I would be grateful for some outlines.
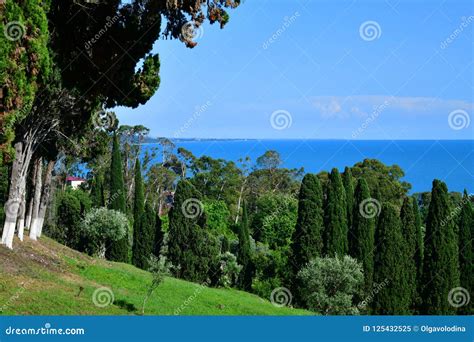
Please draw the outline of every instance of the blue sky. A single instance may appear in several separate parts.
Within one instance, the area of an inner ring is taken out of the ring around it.
[[[217,25],[206,25],[196,32],[198,45],[193,49],[188,49],[179,41],[160,40],[154,45],[161,58],[161,86],[148,103],[135,109],[116,108],[121,124],[142,124],[150,128],[152,137],[164,136],[171,137],[289,139],[472,139],[474,135],[474,8],[472,1],[386,0],[361,1],[245,0],[241,6],[231,12],[231,20],[222,31]]]

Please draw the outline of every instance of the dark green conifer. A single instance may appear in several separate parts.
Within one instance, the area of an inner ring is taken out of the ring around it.
[[[474,237],[474,210],[469,195],[465,189],[463,198],[459,221],[459,252],[460,274],[460,286],[467,290],[472,292],[474,288],[474,245],[473,241]],[[459,308],[459,313],[471,315],[474,314],[474,297],[469,302]]]
[[[239,244],[239,248],[237,257],[237,261],[242,267],[241,271],[238,278],[238,283],[239,287],[247,291],[251,289],[252,280],[253,272],[253,268],[251,258],[250,243],[249,222],[248,218],[247,205],[245,200],[242,207],[242,217],[239,227],[238,234]]]
[[[400,216],[402,227],[402,233],[404,240],[404,244],[405,250],[403,262],[405,266],[403,270],[406,286],[404,295],[407,302],[406,305],[410,310],[410,312],[414,312],[416,304],[417,289],[416,291],[417,283],[417,271],[415,255],[416,255],[417,235],[416,218],[411,197],[405,197],[401,210]]]
[[[143,229],[150,229],[147,224],[141,224],[141,221],[144,216],[144,191],[142,177],[141,172],[141,168],[139,159],[137,159],[135,164],[134,185],[135,185],[134,192],[134,197],[133,216],[134,220],[133,227],[133,234],[132,257],[132,264],[140,268],[144,268],[144,259],[146,259],[150,256],[144,256],[143,254],[149,252],[142,249],[143,243],[141,240],[144,239],[144,233]],[[154,230],[154,223],[153,228]]]
[[[352,224],[352,223],[354,196],[354,179],[353,179],[351,170],[349,167],[345,167],[345,169],[343,175],[342,174],[344,188],[345,190],[346,197],[347,219],[347,223],[348,229],[350,232]]]

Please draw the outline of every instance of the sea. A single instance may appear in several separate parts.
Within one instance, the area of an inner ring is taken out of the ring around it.
[[[242,139],[222,140],[202,139],[175,140],[176,148],[182,147],[190,151],[197,156],[207,155],[212,157],[235,161],[248,156],[254,164],[257,158],[268,150],[274,150],[280,153],[284,168],[304,168],[305,172],[317,173],[321,171],[329,171],[335,167],[342,171],[345,166],[350,166],[367,158],[377,159],[388,165],[396,164],[402,168],[405,173],[403,180],[412,184],[411,193],[430,191],[433,179],[439,179],[447,183],[449,190],[461,192],[465,189],[470,193],[474,193],[474,140],[353,140],[262,140]]]

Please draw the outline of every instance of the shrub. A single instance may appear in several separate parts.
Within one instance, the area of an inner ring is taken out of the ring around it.
[[[349,314],[358,314],[359,312],[356,306],[352,304],[352,299],[355,294],[359,293],[364,280],[361,264],[354,259],[348,256],[340,257],[337,256],[333,258],[328,257],[312,259],[297,275],[301,282],[300,296],[308,309],[326,315]]]
[[[217,285],[219,286],[230,287],[236,284],[238,276],[243,267],[237,263],[237,259],[235,255],[227,251],[227,252],[220,254],[220,266],[219,270],[220,275],[219,280]]]
[[[92,254],[96,254],[101,257],[104,257],[106,247],[105,245],[106,241],[114,242],[124,238],[129,228],[130,224],[126,216],[122,213],[114,210],[103,208],[94,208],[87,214],[81,223],[81,234],[89,241],[87,253]]]
[[[59,195],[57,206],[57,227],[56,236],[51,236],[59,242],[73,248],[77,248],[79,241],[78,228],[77,226],[81,219],[81,203],[71,191],[67,191]]]

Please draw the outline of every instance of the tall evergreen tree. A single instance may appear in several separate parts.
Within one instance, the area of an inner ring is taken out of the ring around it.
[[[408,308],[406,296],[406,284],[404,270],[405,264],[400,260],[404,260],[405,254],[404,239],[402,234],[400,218],[398,214],[398,210],[393,204],[384,203],[378,222],[375,240],[377,244],[374,259],[374,285],[378,286],[379,290],[374,295],[372,306],[372,313],[384,315],[399,315],[408,313]]]
[[[418,313],[420,312],[421,298],[421,283],[423,267],[423,249],[424,251],[423,241],[422,222],[420,213],[418,205],[416,198],[413,198],[412,202],[413,206],[413,210],[415,219],[415,253],[414,257],[416,268],[416,284],[415,307],[415,312]]]
[[[474,287],[474,245],[473,241],[474,237],[474,210],[467,191],[465,189],[463,198],[459,221],[459,252],[460,274],[460,285],[468,291],[473,291]],[[474,298],[471,298],[470,302],[460,308],[458,313],[474,315]]]
[[[351,170],[349,167],[345,167],[345,169],[343,175],[342,174],[344,188],[345,190],[346,197],[347,219],[348,230],[350,231],[352,224],[354,196],[354,182]]]
[[[218,241],[212,236],[208,232],[206,228],[206,219],[201,200],[201,195],[193,185],[188,180],[181,180],[178,184],[175,194],[173,206],[169,213],[169,231],[168,254],[170,260],[175,267],[175,275],[186,280],[197,282],[203,282],[208,280],[211,271],[218,262],[219,248]]]
[[[439,180],[434,180],[426,224],[424,258],[422,280],[422,313],[443,315],[454,314],[456,310],[449,302],[448,297],[449,292],[454,288],[459,286],[459,266],[457,242],[457,238],[454,228],[454,223],[451,216],[451,208],[448,191],[446,184]]]
[[[144,207],[145,203],[144,196],[144,191],[142,178],[140,162],[138,158],[137,158],[135,165],[134,186],[135,184],[134,193],[134,199],[133,216],[134,220],[133,227],[133,234],[132,257],[132,262],[135,266],[143,268],[143,260],[149,257],[143,254],[149,252],[143,249],[143,242],[139,240],[144,239],[146,232],[143,231],[151,228],[147,225],[151,222],[149,222],[142,224],[141,223],[142,218],[144,218]],[[153,228],[154,230],[154,223]]]
[[[164,240],[164,233],[162,229],[162,222],[160,217],[158,213],[156,215],[155,224],[154,245],[154,255],[157,257],[161,256],[160,255]]]
[[[336,254],[340,256],[347,254],[348,250],[348,233],[346,199],[345,192],[341,176],[338,170],[335,167],[331,172],[327,192],[327,201],[325,209],[325,230],[324,234],[325,242],[325,251],[327,255],[332,256]]]
[[[367,293],[371,291],[372,287],[374,267],[374,250],[375,218],[364,216],[360,209],[360,205],[365,200],[371,198],[370,196],[368,184],[364,178],[360,178],[357,183],[355,191],[353,207],[353,222],[351,232],[348,236],[349,240],[349,254],[362,263],[364,272],[364,292]]]
[[[99,208],[105,206],[105,198],[103,181],[103,177],[100,175],[95,175],[93,179],[93,180],[91,188],[91,193],[90,195],[93,207]]]
[[[137,237],[135,240],[135,230],[134,233],[134,241],[132,259],[133,264],[138,267],[146,270],[149,266],[149,260],[151,255],[154,254],[155,237],[156,221],[156,214],[152,207],[147,204],[144,209],[142,215],[136,228],[137,233]]]
[[[241,271],[239,275],[238,282],[239,287],[247,291],[251,289],[253,270],[250,251],[250,241],[249,224],[247,208],[247,203],[244,201],[242,208],[242,217],[239,227],[238,225],[239,231],[238,229],[239,248],[237,257],[237,261],[242,267]]]
[[[403,262],[404,264],[403,273],[405,277],[406,286],[405,290],[407,291],[406,296],[407,303],[406,305],[412,313],[415,309],[417,292],[416,288],[417,284],[417,266],[415,257],[416,253],[417,230],[416,223],[417,225],[415,214],[411,197],[405,197],[401,210],[400,216],[402,227],[402,234],[405,242],[404,244],[405,250]]]
[[[293,235],[291,249],[291,256],[290,261],[294,277],[312,258],[322,256],[323,252],[323,239],[322,239],[324,224],[323,197],[322,188],[318,177],[313,174],[306,174],[303,178],[299,193],[298,214],[296,226]]]
[[[110,181],[109,208],[126,214],[126,207],[124,187],[122,164],[118,137],[115,133],[113,140],[110,174]],[[123,239],[108,244],[109,246],[106,251],[106,256],[108,260],[123,262],[128,262],[129,256],[129,231]]]

